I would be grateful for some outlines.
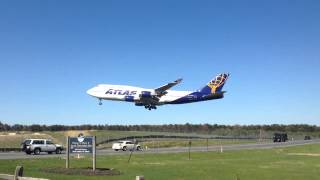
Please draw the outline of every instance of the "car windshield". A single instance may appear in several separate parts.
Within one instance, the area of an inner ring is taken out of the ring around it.
[[[44,144],[44,140],[35,140],[34,139],[33,144]]]
[[[118,143],[123,143],[123,141],[119,141]]]
[[[30,144],[31,142],[31,140],[26,140],[22,143],[26,144]]]

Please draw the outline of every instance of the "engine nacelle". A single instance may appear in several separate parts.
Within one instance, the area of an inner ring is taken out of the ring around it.
[[[135,103],[136,106],[145,106],[145,104],[141,103]]]
[[[138,96],[141,98],[151,98],[152,97],[152,93],[149,91],[141,91],[141,94]]]
[[[125,96],[125,101],[132,102],[134,102],[134,96]]]

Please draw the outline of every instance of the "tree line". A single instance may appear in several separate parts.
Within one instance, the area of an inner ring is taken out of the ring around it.
[[[79,130],[107,130],[130,131],[143,131],[160,132],[181,133],[185,133],[218,134],[223,134],[234,134],[245,135],[246,133],[255,134],[259,133],[259,131],[288,132],[299,132],[320,133],[320,127],[315,125],[299,124],[285,125],[281,124],[261,125],[229,125],[207,124],[175,124],[153,125],[94,125],[89,124],[79,125],[38,125],[40,124],[24,125],[18,124],[10,125],[0,122],[0,131],[31,131],[35,132],[48,131],[56,131]]]

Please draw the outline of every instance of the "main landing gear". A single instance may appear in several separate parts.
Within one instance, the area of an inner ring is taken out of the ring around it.
[[[145,108],[149,110],[156,109],[157,109],[157,107],[153,105],[145,105]]]
[[[102,103],[102,99],[99,99],[99,103],[98,103],[101,107]]]

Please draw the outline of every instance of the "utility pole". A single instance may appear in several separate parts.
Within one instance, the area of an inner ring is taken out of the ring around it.
[[[190,161],[190,156],[191,156],[190,152],[191,148],[191,140],[189,140],[189,159]]]
[[[207,148],[207,153],[208,151],[208,137],[206,140]]]

